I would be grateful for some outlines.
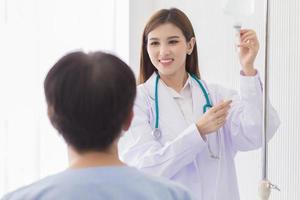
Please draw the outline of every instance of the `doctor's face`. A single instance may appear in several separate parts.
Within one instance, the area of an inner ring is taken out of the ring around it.
[[[181,30],[176,26],[170,23],[166,23],[158,26],[148,34],[147,47],[147,51],[149,56],[152,63],[161,75],[170,76],[175,76],[179,73],[185,73],[185,69],[186,59],[187,54],[192,52],[193,45],[192,40],[189,42],[187,42]]]

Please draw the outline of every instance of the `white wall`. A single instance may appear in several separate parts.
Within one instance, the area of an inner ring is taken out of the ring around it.
[[[270,199],[279,200],[296,200],[300,199],[300,193],[299,189],[300,181],[300,149],[299,145],[300,141],[300,107],[298,102],[300,101],[300,83],[299,79],[300,75],[300,56],[299,52],[300,44],[299,40],[300,30],[300,15],[298,11],[300,10],[300,3],[296,0],[282,1],[277,0],[271,1],[271,17],[270,21],[271,25],[270,38],[271,45],[270,56],[270,76],[269,80],[270,98],[273,105],[277,110],[283,123],[277,133],[269,144],[269,179],[280,186],[281,192],[273,191]],[[130,8],[133,14],[130,18],[130,57],[129,62],[138,72],[141,33],[146,21],[154,11],[163,8],[177,7],[183,10],[189,17],[194,27],[196,33],[200,66],[200,71],[203,79],[211,83],[219,83],[228,87],[238,89],[239,75],[240,66],[237,60],[233,45],[234,41],[234,32],[232,28],[233,19],[223,14],[222,9],[222,0],[215,1],[199,0],[146,0],[141,3],[137,0],[132,0]],[[257,189],[261,174],[261,163],[260,150],[244,153],[239,153],[236,158],[237,170],[241,196],[242,200],[258,199],[257,194]],[[257,33],[261,46],[260,51],[255,64],[263,79],[264,73],[265,23],[265,1],[256,0],[255,9],[255,13],[244,21],[244,27],[255,29]]]
[[[149,0],[145,1],[137,0],[130,0],[129,7],[129,14],[130,12],[129,19],[129,44],[130,48],[129,53],[129,63],[136,75],[138,73],[139,63],[140,50],[142,37],[142,34],[144,26],[145,25],[148,18],[151,14],[152,13],[154,8],[154,4],[150,1]]]

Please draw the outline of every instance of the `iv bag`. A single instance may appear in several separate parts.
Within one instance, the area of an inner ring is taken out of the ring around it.
[[[225,14],[233,16],[233,17],[239,21],[243,19],[242,18],[252,15],[254,12],[254,6],[255,0],[223,0],[223,10]]]
[[[233,17],[234,24],[233,25],[233,26],[235,30],[235,42],[236,51],[237,51],[241,50],[236,46],[240,43],[240,30],[242,26],[242,24],[245,18],[253,14],[254,13],[255,1],[256,0],[223,0],[223,9],[224,13]]]

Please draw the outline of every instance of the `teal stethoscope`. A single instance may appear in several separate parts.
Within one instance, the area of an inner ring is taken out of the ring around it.
[[[159,127],[159,115],[158,96],[158,82],[160,78],[159,74],[157,73],[155,84],[155,127],[153,131],[152,130],[152,135],[155,140],[159,141],[162,136],[162,133]],[[203,93],[206,100],[205,106],[204,104],[203,107],[203,112],[204,114],[207,110],[208,109],[212,107],[213,105],[206,90],[204,86],[200,81],[194,74],[190,74],[191,77],[197,82]],[[208,149],[212,158],[218,159],[220,157],[218,156],[213,154],[210,147],[209,142],[208,145]]]

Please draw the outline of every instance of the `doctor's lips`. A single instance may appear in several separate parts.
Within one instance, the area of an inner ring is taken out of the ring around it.
[[[167,58],[165,59],[159,59],[159,62],[163,65],[169,65],[175,60],[171,58]]]

